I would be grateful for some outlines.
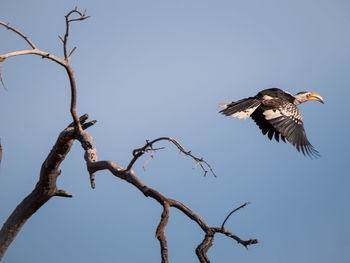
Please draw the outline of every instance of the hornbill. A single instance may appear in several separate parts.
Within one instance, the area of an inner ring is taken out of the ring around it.
[[[274,135],[277,142],[279,141],[279,135],[284,142],[286,138],[294,147],[305,155],[319,157],[319,152],[311,145],[306,136],[303,124],[301,113],[296,106],[307,101],[312,100],[318,101],[324,103],[323,99],[319,94],[305,91],[298,93],[294,96],[288,92],[275,88],[260,91],[255,97],[251,97],[236,101],[221,104],[219,107],[224,109],[219,112],[225,115],[236,117],[240,119],[251,117],[259,127],[264,135],[267,134],[270,141]]]

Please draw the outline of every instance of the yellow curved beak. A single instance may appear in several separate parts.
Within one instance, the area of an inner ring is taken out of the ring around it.
[[[318,101],[324,104],[323,98],[318,94],[316,93],[311,93],[309,97],[308,96],[308,100],[313,100]]]

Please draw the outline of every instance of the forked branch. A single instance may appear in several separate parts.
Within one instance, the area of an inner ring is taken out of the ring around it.
[[[22,32],[6,23],[0,21],[0,25],[1,25],[14,32],[24,39],[32,48],[31,50],[27,50],[17,51],[1,55],[0,56],[0,81],[3,85],[3,81],[1,75],[1,66],[5,59],[16,56],[25,55],[29,55],[31,54],[40,56],[51,60],[57,63],[65,68],[68,75],[70,81],[71,93],[71,102],[70,111],[75,125],[75,129],[81,130],[82,128],[80,124],[76,108],[76,84],[73,70],[70,66],[69,61],[74,52],[76,48],[73,49],[68,56],[67,49],[67,44],[69,36],[70,23],[76,21],[82,21],[90,17],[86,16],[85,12],[81,12],[76,9],[72,10],[65,16],[66,20],[66,29],[65,33],[64,38],[60,37],[63,43],[64,55],[65,59],[63,60],[47,52],[42,51],[38,49],[34,43],[24,34]],[[78,18],[70,18],[74,14],[78,14]]]
[[[223,222],[221,226],[221,229],[224,230],[224,226],[226,222],[232,214],[241,209],[250,204],[250,202],[247,202],[245,203],[232,211],[229,213]]]
[[[168,206],[176,208],[187,216],[197,224],[205,233],[205,239],[199,246],[196,251],[198,257],[201,262],[209,262],[206,253],[208,251],[212,244],[215,233],[221,233],[235,240],[240,244],[247,248],[250,245],[258,243],[257,239],[244,240],[227,230],[220,227],[211,227],[197,214],[183,203],[174,199],[168,198],[146,184],[138,177],[136,175],[132,168],[132,166],[140,156],[152,147],[153,143],[163,140],[171,141],[173,143],[183,152],[189,153],[175,140],[168,137],[162,137],[151,141],[147,141],[145,146],[134,150],[133,153],[133,157],[126,169],[111,161],[97,161],[96,150],[93,143],[93,138],[84,131],[77,137],[85,151],[85,158],[88,170],[90,174],[94,174],[99,171],[108,170],[115,176],[128,182],[137,188],[147,197],[153,198],[161,204],[164,209],[156,235],[160,242],[161,248],[162,262],[167,262],[167,245],[164,229],[167,223],[167,219],[169,215]],[[244,205],[230,213],[231,214],[248,204],[244,204]],[[89,158],[90,155],[92,159]]]
[[[151,141],[147,140],[145,145],[143,147],[133,150],[133,158],[130,162],[127,168],[127,170],[133,169],[132,168],[134,164],[137,160],[139,158],[146,152],[154,150],[152,145],[160,141],[168,141],[175,145],[179,150],[187,156],[191,157],[192,159],[196,161],[196,166],[195,164],[194,168],[199,165],[202,169],[204,173],[204,177],[208,172],[207,168],[209,169],[212,174],[216,177],[216,175],[210,164],[202,158],[199,158],[193,155],[192,155],[191,151],[186,151],[184,147],[178,142],[174,139],[169,137],[161,137]]]
[[[69,61],[76,48],[76,47],[73,48],[69,55],[68,56],[67,46],[70,29],[70,23],[76,21],[82,21],[90,17],[91,16],[86,16],[86,9],[84,12],[80,12],[76,7],[75,9],[70,11],[65,17],[66,23],[66,31],[64,37],[65,38],[60,37],[63,43],[64,55],[66,61]],[[76,14],[79,16],[76,18],[71,18],[72,14],[73,15]]]
[[[56,181],[61,172],[59,166],[66,157],[70,150],[74,140],[74,127],[70,125],[61,132],[55,144],[46,159],[43,163],[41,168],[39,181],[34,189],[17,207],[4,224],[0,231],[0,260],[1,260],[8,247],[15,238],[27,220],[43,205],[50,199],[55,196],[68,197],[73,197],[66,190],[60,189],[56,186]],[[95,121],[86,123],[87,118],[87,114],[81,117],[80,120],[83,125],[83,129],[91,126]]]

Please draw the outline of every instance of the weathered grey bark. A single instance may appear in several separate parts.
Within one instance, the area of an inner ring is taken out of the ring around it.
[[[160,223],[157,229],[156,236],[159,239],[161,248],[162,262],[168,262],[168,254],[166,238],[164,232],[169,214],[169,207],[173,207],[181,211],[196,223],[205,233],[205,237],[202,243],[197,247],[196,252],[200,262],[208,263],[209,260],[206,255],[207,252],[213,243],[214,236],[217,232],[223,234],[235,240],[240,244],[247,248],[250,245],[259,243],[257,239],[243,240],[234,234],[222,227],[211,227],[196,213],[184,204],[176,200],[168,198],[157,191],[151,188],[138,178],[132,168],[133,165],[140,156],[151,149],[152,149],[153,143],[165,140],[174,144],[185,154],[190,153],[183,148],[177,141],[172,138],[163,137],[149,142],[148,140],[144,147],[133,151],[134,157],[130,162],[126,169],[111,161],[97,161],[96,152],[92,139],[86,132],[77,138],[81,143],[86,152],[85,157],[88,170],[90,174],[94,174],[98,171],[105,170],[109,170],[114,175],[130,183],[139,189],[146,197],[150,197],[158,201],[164,207]],[[233,211],[234,212],[242,208],[248,204],[246,203]],[[194,157],[195,161],[203,161],[200,158]],[[93,157],[94,160],[90,159],[89,156]]]
[[[201,263],[202,262],[209,263],[210,261],[206,254],[210,247],[213,245],[214,241],[214,236],[215,232],[211,231],[207,231],[203,240],[202,243],[200,243],[196,249],[196,253]]]
[[[0,259],[1,259],[9,246],[28,219],[43,205],[53,196],[72,197],[67,191],[57,188],[56,183],[57,177],[60,175],[61,171],[59,167],[62,162],[66,157],[69,152],[74,141],[74,129],[72,124],[62,132],[60,134],[55,144],[43,164],[41,168],[39,181],[33,191],[20,203],[7,220],[0,231]],[[81,116],[82,124],[87,119],[87,115]],[[84,129],[95,123],[95,121],[85,124]]]

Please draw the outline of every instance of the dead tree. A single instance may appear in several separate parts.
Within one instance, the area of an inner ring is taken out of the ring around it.
[[[76,104],[77,96],[74,73],[70,65],[70,60],[76,48],[75,46],[69,53],[67,46],[71,23],[87,19],[85,12],[81,12],[76,8],[65,15],[65,36],[59,36],[63,46],[64,58],[62,59],[54,55],[41,50],[24,34],[10,25],[0,21],[0,25],[14,32],[28,43],[31,49],[18,51],[0,55],[0,81],[4,85],[1,75],[1,65],[7,59],[15,56],[28,55],[36,55],[57,63],[65,69],[70,82],[71,97],[70,110],[73,121],[59,135],[56,142],[41,167],[40,178],[34,189],[16,208],[4,224],[0,232],[0,261],[4,255],[7,249],[28,219],[44,204],[51,198],[56,196],[72,198],[71,194],[64,190],[57,187],[56,181],[61,172],[60,165],[68,155],[74,140],[79,141],[84,151],[84,157],[90,178],[91,187],[95,188],[95,173],[102,170],[109,170],[112,175],[133,185],[137,188],[147,197],[155,199],[163,208],[160,221],[156,231],[156,236],[160,244],[162,262],[168,262],[168,252],[166,236],[164,230],[167,224],[171,207],[178,209],[196,223],[203,230],[205,237],[195,250],[200,262],[210,262],[206,254],[213,244],[215,233],[222,233],[245,247],[258,243],[256,239],[244,240],[223,227],[225,222],[232,213],[246,205],[247,203],[232,211],[219,228],[210,226],[197,214],[184,204],[179,201],[169,198],[145,184],[133,171],[133,167],[138,159],[146,153],[154,154],[153,152],[160,149],[154,147],[157,142],[164,141],[170,142],[184,154],[195,161],[196,166],[200,166],[205,175],[209,170],[215,177],[214,169],[203,159],[195,156],[174,139],[169,137],[162,137],[146,142],[143,147],[133,150],[133,157],[126,168],[121,167],[115,162],[107,160],[99,161],[93,141],[93,137],[88,134],[85,130],[96,123],[96,120],[88,121],[88,115],[84,114],[79,118],[77,112]],[[2,150],[0,145],[0,162]]]

